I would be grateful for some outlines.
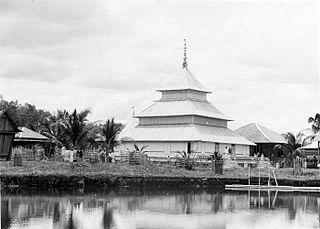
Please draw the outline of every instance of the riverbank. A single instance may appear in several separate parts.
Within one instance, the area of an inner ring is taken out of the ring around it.
[[[129,186],[133,185],[148,186],[182,186],[205,187],[222,187],[227,184],[248,184],[248,169],[243,168],[225,169],[223,175],[215,174],[210,168],[206,168],[199,170],[191,171],[181,168],[175,168],[174,166],[153,164],[138,165],[99,163],[95,164],[81,163],[70,163],[60,162],[43,161],[39,162],[24,162],[22,167],[14,167],[11,162],[0,162],[0,180],[4,186],[13,186],[47,188],[79,187],[81,188],[92,185],[104,188],[119,186]],[[308,169],[302,176],[293,175],[292,169],[277,169],[275,172],[279,185],[310,186],[320,186],[320,170],[314,170]],[[251,184],[258,184],[259,169],[251,169]],[[266,184],[268,181],[268,169],[260,169],[261,184]]]

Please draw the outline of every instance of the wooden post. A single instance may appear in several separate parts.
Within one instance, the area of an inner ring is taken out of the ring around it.
[[[248,175],[249,173],[248,178],[248,185],[250,185],[250,181],[251,171],[250,166],[248,166]]]
[[[266,191],[268,192],[268,207],[270,210],[271,206],[271,195],[270,190]]]
[[[278,183],[275,175],[274,170],[272,170],[275,181],[277,187],[278,185]]]
[[[260,187],[260,167],[258,168],[259,172],[259,176],[258,183]]]
[[[269,167],[269,171],[268,182],[268,186],[270,186],[270,176],[271,176],[270,172],[270,168]]]
[[[318,142],[318,158],[317,163],[318,161],[317,166],[319,164],[319,160],[320,150],[320,139]]]

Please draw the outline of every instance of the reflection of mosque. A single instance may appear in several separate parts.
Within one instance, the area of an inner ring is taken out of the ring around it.
[[[54,196],[30,195],[15,195],[7,194],[2,196],[1,205],[1,228],[10,228],[13,224],[17,229],[19,224],[30,224],[45,225],[52,225],[45,228],[67,228],[71,229],[90,228],[135,228],[134,224],[139,228],[158,228],[159,224],[163,225],[162,228],[177,228],[173,226],[178,223],[181,227],[188,228],[193,228],[200,223],[201,227],[196,228],[213,228],[209,225],[215,224],[217,228],[225,228],[231,222],[226,219],[231,213],[234,219],[238,219],[239,211],[244,219],[249,216],[252,212],[257,213],[257,217],[247,219],[253,223],[259,221],[259,217],[263,217],[266,210],[281,211],[285,214],[288,220],[293,220],[298,217],[301,212],[310,212],[314,215],[318,215],[320,203],[320,195],[267,192],[228,192],[224,191],[211,193],[203,192],[190,193],[184,192],[161,194],[144,193],[137,195],[117,195],[113,193],[100,194],[92,195],[86,194],[79,197],[71,196]]]

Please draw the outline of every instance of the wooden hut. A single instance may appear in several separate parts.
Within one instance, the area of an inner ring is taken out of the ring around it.
[[[250,154],[252,157],[255,153],[260,155],[262,154],[266,157],[271,158],[271,157],[274,152],[274,146],[278,144],[285,144],[286,142],[283,136],[282,136],[274,131],[267,128],[256,123],[251,123],[246,125],[235,130],[236,133],[255,143],[257,145],[253,147],[251,147]],[[275,156],[279,156],[281,155],[277,155]]]
[[[10,116],[6,111],[0,111],[0,159],[10,160],[11,156],[11,152],[13,140],[16,133],[20,131]]]

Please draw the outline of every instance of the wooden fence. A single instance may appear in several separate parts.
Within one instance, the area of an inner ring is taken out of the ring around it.
[[[45,150],[42,148],[27,148],[23,147],[19,146],[21,147],[16,147],[12,149],[12,153],[11,160],[13,160],[15,154],[20,155],[22,159],[22,161],[38,161],[42,160],[45,156]]]

